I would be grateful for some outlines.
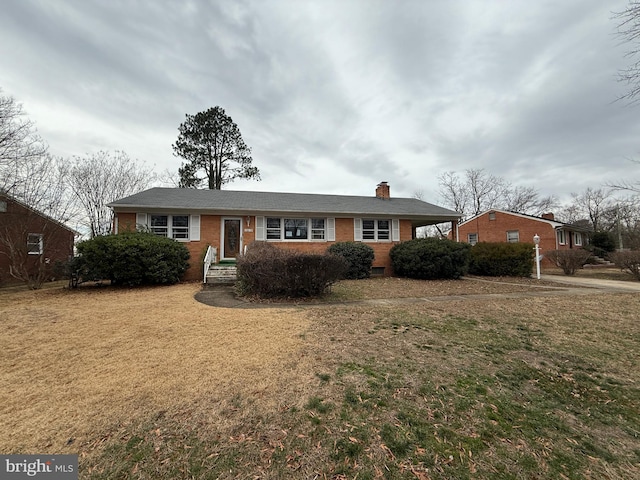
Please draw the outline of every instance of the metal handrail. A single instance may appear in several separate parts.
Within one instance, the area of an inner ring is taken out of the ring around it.
[[[206,283],[206,279],[207,273],[211,265],[217,263],[217,249],[209,245],[206,253],[204,259],[204,268],[203,283]]]

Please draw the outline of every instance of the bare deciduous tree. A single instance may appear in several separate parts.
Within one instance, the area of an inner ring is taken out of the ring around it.
[[[467,219],[489,209],[496,208],[534,215],[539,215],[552,209],[557,206],[557,200],[554,196],[542,197],[533,187],[526,187],[514,186],[502,178],[494,175],[489,174],[482,169],[467,169],[463,178],[455,172],[447,172],[439,177],[440,185],[440,194],[447,206],[463,214],[463,220]]]
[[[23,173],[24,167],[29,165],[31,161],[36,161],[43,157],[47,150],[47,146],[37,134],[33,122],[25,117],[21,104],[12,97],[3,95],[0,89],[0,190],[10,193],[20,187],[20,183],[26,178]],[[23,191],[28,189],[24,186]]]
[[[506,190],[504,201],[504,209],[515,212],[538,216],[552,211],[559,206],[557,198],[552,196],[541,197],[539,193],[532,187],[525,187],[517,186]]]
[[[47,146],[37,134],[33,122],[25,117],[21,105],[12,97],[0,95],[0,191],[5,197],[0,225],[0,254],[8,258],[9,273],[13,277],[26,283],[32,288],[38,288],[52,273],[51,259],[64,260],[71,252],[73,240],[68,230],[63,227],[61,222],[67,222],[75,215],[74,202],[65,186],[66,168],[63,162],[47,154]]]
[[[590,187],[581,193],[571,193],[573,207],[577,210],[578,215],[589,220],[591,227],[593,231],[611,230],[612,226],[611,219],[615,217],[615,203],[611,197],[611,192],[603,188],[595,189]]]
[[[635,181],[624,179],[617,182],[611,182],[606,184],[607,187],[613,190],[618,191],[626,191],[640,194],[640,181]],[[628,159],[630,161],[640,166],[640,160]]]
[[[12,197],[8,201],[7,209],[0,224],[0,255],[7,256],[10,276],[24,283],[30,288],[35,289],[40,288],[45,281],[52,279],[60,272],[56,272],[57,263],[67,261],[73,252],[74,234],[61,223],[23,204],[16,199]]]
[[[133,194],[145,189],[154,182],[156,177],[151,168],[130,159],[126,153],[119,151],[111,152],[101,151],[84,157],[74,157],[70,164],[68,179],[71,189],[81,204],[84,211],[85,222],[91,236],[104,235],[111,233],[113,221],[113,212],[107,205],[111,202],[123,197]]]
[[[627,68],[618,70],[618,79],[627,85],[628,89],[620,98],[636,104],[640,98],[640,62],[637,58],[640,51],[640,1],[634,0],[630,0],[628,4],[624,10],[614,13],[614,17],[617,21],[617,33],[623,42],[629,44],[629,48],[625,55],[626,57],[631,59],[631,63]]]

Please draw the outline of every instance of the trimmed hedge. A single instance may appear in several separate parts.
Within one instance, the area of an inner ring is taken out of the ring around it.
[[[446,239],[422,238],[403,242],[394,246],[390,251],[390,256],[395,274],[400,276],[419,279],[458,279],[467,272],[469,261],[469,253],[470,245],[465,243],[459,243]]]
[[[114,284],[133,286],[147,284],[173,284],[179,282],[188,267],[189,252],[184,245],[172,239],[144,232],[125,232],[116,235],[98,236],[82,242],[77,245],[78,257],[72,261],[71,269],[84,281],[89,280],[109,280]]]
[[[338,255],[345,258],[348,263],[348,268],[343,278],[352,279],[362,279],[370,277],[374,256],[374,251],[372,247],[360,242],[338,242],[328,247],[328,254]]]
[[[472,247],[470,253],[470,258],[469,273],[482,276],[503,276],[526,277],[531,276],[534,265],[534,245],[527,243],[507,243],[501,242],[497,243],[479,242]]]
[[[247,295],[256,295],[267,298],[276,297],[309,297],[322,295],[333,283],[342,278],[348,267],[347,262],[343,257],[332,255],[305,254],[276,247],[264,242],[255,242],[248,247],[246,254],[240,257],[237,262],[237,268],[238,286],[241,293]]]

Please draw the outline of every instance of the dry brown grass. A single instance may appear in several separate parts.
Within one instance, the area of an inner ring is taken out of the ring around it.
[[[74,291],[58,289],[0,294],[0,442],[1,453],[81,453],[81,473],[103,478],[192,478],[158,471],[170,456],[174,465],[192,460],[199,466],[225,458],[233,459],[223,478],[298,478],[323,472],[329,475],[350,464],[333,458],[342,436],[350,443],[358,431],[367,433],[355,440],[371,445],[366,457],[351,463],[348,472],[357,472],[356,463],[368,462],[371,470],[385,462],[393,468],[393,458],[378,436],[382,424],[397,425],[397,414],[441,408],[460,438],[475,439],[475,430],[494,427],[473,404],[460,414],[447,403],[469,398],[488,378],[530,367],[540,374],[540,380],[571,383],[573,372],[614,379],[612,391],[640,384],[637,311],[640,305],[639,295],[599,293],[592,297],[564,297],[459,299],[463,295],[528,291],[540,283],[526,279],[501,281],[422,282],[393,279],[374,279],[364,282],[342,283],[334,288],[334,296],[351,298],[456,296],[452,300],[405,305],[319,305],[309,308],[228,309],[208,307],[192,299],[200,284],[138,289],[84,288]],[[486,472],[521,455],[521,447],[490,438],[485,454],[474,453],[474,461]],[[626,460],[635,447],[618,429],[580,423],[587,436],[612,442],[611,453]],[[540,446],[532,436],[513,437],[533,456],[546,453],[547,448],[570,449],[561,435],[541,433]],[[366,413],[347,394],[351,391],[377,394],[391,406]],[[504,390],[519,388],[515,378],[491,386],[474,401],[489,401]],[[617,463],[611,478],[630,478],[640,467]],[[592,465],[597,475],[614,465],[599,458]],[[400,470],[413,458],[417,469],[421,460],[412,454],[396,463]],[[196,439],[207,450],[197,455],[188,450]],[[117,462],[126,460],[121,474],[109,477]],[[134,457],[146,444],[151,450],[139,461]],[[327,414],[320,411],[322,403],[335,405]],[[467,387],[459,383],[469,376],[476,382]],[[532,473],[545,462],[529,467]],[[133,439],[142,438],[139,450]],[[536,385],[537,377],[524,385]],[[401,474],[389,478],[410,478]]]
[[[488,278],[474,277],[470,276],[460,280],[432,280],[428,281],[391,277],[374,278],[363,280],[348,280],[342,281],[332,287],[332,292],[328,299],[343,300],[398,298],[421,298],[428,297],[528,292],[533,290],[542,291],[560,287],[557,283],[548,282],[525,278],[502,277]]]
[[[301,312],[271,309],[267,316],[262,310],[240,311],[213,308],[197,303],[192,297],[201,285],[187,284],[169,287],[127,290],[85,288],[77,291],[52,290],[19,293],[0,296],[0,323],[3,333],[0,339],[0,425],[0,452],[78,452],[78,445],[119,424],[160,411],[174,411],[186,404],[196,404],[206,399],[211,414],[215,415],[215,404],[235,394],[245,394],[268,399],[270,393],[281,387],[278,376],[296,369],[302,342],[300,336],[309,323]]]

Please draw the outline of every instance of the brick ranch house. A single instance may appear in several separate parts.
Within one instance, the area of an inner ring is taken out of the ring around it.
[[[68,261],[72,256],[76,231],[25,204],[8,194],[0,191],[0,284],[22,282],[12,275],[12,271],[25,272],[30,276],[41,275],[45,280],[53,277],[53,268],[58,262],[62,263]]]
[[[545,251],[581,248],[588,243],[587,233],[589,229],[556,221],[553,213],[544,214],[539,217],[507,211],[491,209],[458,224],[458,241],[474,244],[478,242],[520,242],[533,243],[533,237],[537,234],[540,238],[539,247],[544,258]]]
[[[217,261],[232,261],[243,251],[244,247],[255,241],[265,241],[302,252],[324,253],[332,243],[346,241],[366,242],[375,252],[374,266],[388,275],[392,274],[389,252],[394,244],[415,238],[417,227],[451,221],[453,229],[460,216],[457,212],[411,198],[391,198],[388,182],[382,182],[377,186],[374,197],[356,196],[238,191],[167,188],[153,188],[110,203],[115,215],[114,232],[146,228],[153,232],[185,243],[191,255],[190,267],[184,280],[203,280],[202,261],[208,245],[217,249]]]

